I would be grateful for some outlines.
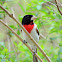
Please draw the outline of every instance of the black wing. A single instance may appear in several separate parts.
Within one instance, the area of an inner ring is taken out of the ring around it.
[[[39,32],[37,28],[36,27],[36,31],[38,34],[39,36]]]

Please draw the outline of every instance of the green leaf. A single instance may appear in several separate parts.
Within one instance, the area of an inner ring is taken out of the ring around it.
[[[2,0],[4,2],[7,0]]]
[[[16,26],[12,25],[8,25],[13,29],[16,29]]]
[[[6,13],[4,11],[0,11],[0,13]]]
[[[22,22],[22,18],[24,17],[19,14],[18,17],[19,21]]]
[[[42,43],[41,47],[44,51],[44,45]]]
[[[46,1],[50,1],[52,0],[48,0]]]
[[[60,41],[59,46],[61,46],[62,48],[62,41]]]
[[[18,29],[17,34],[20,35],[20,30],[19,31]]]
[[[24,7],[20,4],[19,5],[20,7],[23,12],[25,13],[25,11]]]
[[[11,37],[14,35],[11,31],[8,30],[8,35]]]

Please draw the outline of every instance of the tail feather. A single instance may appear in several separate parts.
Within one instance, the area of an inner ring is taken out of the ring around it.
[[[35,55],[34,53],[33,56],[33,62],[38,62],[38,60],[36,56]],[[37,52],[37,47],[36,49],[36,54]]]

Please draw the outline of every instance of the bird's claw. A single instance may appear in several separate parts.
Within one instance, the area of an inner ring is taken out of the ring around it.
[[[24,39],[23,42],[24,44],[27,43]]]

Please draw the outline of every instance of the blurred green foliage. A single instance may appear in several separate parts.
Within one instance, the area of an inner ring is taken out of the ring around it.
[[[40,33],[44,34],[47,38],[46,40],[42,38],[43,39],[39,40],[39,44],[40,46],[44,51],[47,55],[48,56],[49,56],[52,61],[53,62],[62,62],[62,17],[55,6],[53,5],[48,5],[50,4],[45,5],[47,1],[48,2],[50,2],[53,0],[28,0],[30,1],[26,0],[21,0],[22,3],[23,4],[19,3],[20,0],[15,0],[17,1],[13,0],[0,0],[0,4],[6,9],[9,10],[10,8],[10,6],[11,8],[13,4],[18,4],[20,8],[23,13],[23,15],[19,14],[17,15],[20,22],[21,22],[24,15],[29,14],[35,15],[37,18],[34,22],[36,23],[40,32]],[[0,39],[1,39],[0,42],[0,62],[32,62],[32,54],[26,46],[22,45],[22,43],[16,38],[15,40],[14,36],[15,37],[8,29],[8,32],[7,32],[10,37],[10,40],[11,38],[14,45],[14,50],[12,44],[11,45],[11,49],[13,50],[9,51],[8,49],[8,45],[7,42],[2,42],[2,39],[1,38],[3,38],[5,37],[1,35],[5,35],[1,32],[0,31]],[[15,27],[14,25],[9,23],[8,25],[17,32],[17,34],[21,36],[22,38],[20,31],[21,29],[17,23]],[[6,14],[7,15],[1,8],[0,10],[0,19],[5,19]],[[43,62],[47,62],[46,58],[41,54],[39,50],[38,49],[38,54],[41,58],[42,60],[43,58]],[[18,41],[19,41],[19,43],[15,42]],[[0,26],[2,27],[1,24]]]

